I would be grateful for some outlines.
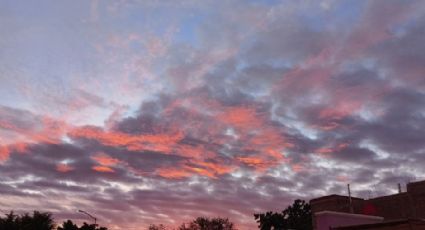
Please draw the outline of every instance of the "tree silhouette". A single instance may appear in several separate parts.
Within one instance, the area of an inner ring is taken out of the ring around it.
[[[72,220],[68,220],[65,222],[63,222],[62,226],[60,226],[56,229],[59,230],[79,230],[78,226],[71,221]]]
[[[54,223],[52,217],[50,213],[42,213],[35,210],[32,215],[26,214],[20,216],[16,215],[12,212],[8,213],[5,218],[0,218],[0,230],[54,230]]]
[[[3,218],[0,217],[0,230],[19,230],[18,216],[14,214],[14,212],[13,211],[8,214],[4,215],[7,217]]]
[[[20,217],[21,227],[22,230],[53,230],[55,225],[54,224],[51,213],[42,213],[38,211],[34,211],[32,216],[28,215],[27,213]]]
[[[166,227],[165,226],[161,224],[157,225],[152,224],[152,225],[149,226],[148,230],[166,230]]]
[[[269,212],[258,214],[254,214],[255,219],[256,219],[259,224],[259,229],[264,230],[270,230],[272,229],[277,230],[281,230],[285,229],[286,222],[283,214],[279,213],[274,213],[270,211]]]
[[[32,215],[26,213],[22,215],[15,215],[13,211],[5,215],[5,217],[0,217],[0,230],[55,230],[53,229],[62,230],[108,230],[104,227],[97,227],[97,225],[84,223],[80,228],[70,220],[64,221],[62,225],[56,228],[51,214],[49,213],[45,213],[37,211],[34,211]]]
[[[303,230],[312,230],[312,218],[311,209],[310,205],[303,200],[295,200],[293,204],[289,206],[284,210],[280,213],[269,212],[257,214],[253,214],[258,224],[259,229],[264,230],[286,230],[290,229]]]
[[[90,225],[84,222],[82,226],[78,229],[81,230],[107,230],[107,228],[103,227],[96,227],[98,226],[94,224],[90,224]]]
[[[198,217],[187,225],[186,227],[186,224],[182,224],[178,229],[179,230],[235,230],[234,225],[229,219],[225,218],[219,218],[221,217],[216,218]]]

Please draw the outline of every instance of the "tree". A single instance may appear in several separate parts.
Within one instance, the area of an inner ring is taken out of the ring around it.
[[[54,224],[51,213],[45,213],[34,211],[32,215],[26,214],[20,216],[16,215],[12,212],[8,213],[5,218],[0,218],[0,230],[54,230]]]
[[[18,216],[13,213],[15,212],[11,211],[10,213],[5,215],[5,218],[1,218],[0,216],[0,230],[19,230]]]
[[[31,217],[28,213],[27,213],[18,218],[20,223],[21,228],[19,229],[26,230],[53,230],[55,226],[51,213],[44,212],[44,213],[38,211],[34,211]]]
[[[264,230],[287,230],[291,229],[300,230],[312,230],[312,216],[311,209],[310,205],[303,200],[295,200],[293,204],[289,206],[284,210],[280,213],[269,212],[257,214],[253,214],[258,224],[259,229]]]
[[[157,225],[152,224],[152,225],[149,226],[148,230],[166,230],[166,227],[165,226],[161,224]]]
[[[81,230],[108,230],[107,228],[103,227],[96,227],[98,226],[94,224],[90,224],[90,225],[84,222],[82,226],[78,229]]]
[[[216,218],[198,217],[187,225],[186,227],[186,224],[182,224],[178,229],[179,230],[235,230],[234,225],[228,218],[219,218],[221,217]]]
[[[83,224],[79,229],[80,230],[96,230],[96,225],[92,224],[90,224],[90,225],[85,222]]]
[[[258,214],[254,214],[255,219],[256,219],[259,224],[258,228],[259,227],[262,230],[281,230],[285,229],[286,222],[283,214],[279,213],[274,213],[270,211],[269,212]]]
[[[71,221],[72,220],[68,220],[65,222],[63,222],[62,226],[60,226],[56,229],[59,230],[79,230],[78,226]]]
[[[0,217],[0,230],[55,230],[53,229],[62,230],[109,230],[104,227],[97,227],[97,225],[84,223],[80,228],[69,219],[56,229],[51,213],[44,212],[34,211],[32,215],[26,213],[22,215],[16,215],[12,212],[6,214],[4,218]]]

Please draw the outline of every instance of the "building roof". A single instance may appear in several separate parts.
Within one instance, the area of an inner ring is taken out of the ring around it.
[[[336,198],[336,197],[340,198],[344,198],[348,199],[349,197],[347,196],[339,195],[335,194],[331,194],[331,195],[324,196],[316,198],[310,200],[310,202],[313,202],[322,200],[326,200],[330,198]],[[364,199],[356,197],[351,197],[354,200],[364,200]]]
[[[347,217],[358,218],[367,219],[378,220],[382,221],[384,218],[380,216],[366,215],[360,214],[348,213],[332,211],[319,211],[321,212],[317,212],[313,215],[319,216],[324,215],[329,215]]]

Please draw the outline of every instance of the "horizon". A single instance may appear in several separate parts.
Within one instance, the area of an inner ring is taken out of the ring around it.
[[[229,218],[241,230],[258,229],[253,213],[283,210],[296,199],[307,200],[331,194],[346,195],[349,183],[354,197],[368,198],[397,193],[397,184],[425,180],[425,1],[377,0],[336,0],[305,1],[269,0],[225,1],[87,0],[65,1],[43,0],[22,2],[3,0],[0,4],[0,27],[4,33],[0,38],[0,211],[30,212],[35,210],[52,212],[57,223],[70,218],[79,224],[91,221],[76,210],[83,210],[97,217],[100,225],[112,230],[127,229],[145,229],[151,224],[162,224],[175,227],[200,216]]]

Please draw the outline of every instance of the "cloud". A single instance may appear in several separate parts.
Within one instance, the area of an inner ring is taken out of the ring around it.
[[[257,227],[251,213],[283,209],[296,198],[308,199],[332,193],[345,193],[345,184],[352,183],[354,195],[365,197],[388,194],[397,190],[394,184],[424,177],[425,97],[423,83],[423,5],[420,1],[320,2],[254,4],[245,2],[207,3],[187,2],[175,5],[152,2],[124,2],[111,4],[99,1],[76,25],[85,45],[72,43],[73,55],[89,60],[85,65],[72,62],[76,69],[69,81],[55,76],[72,68],[60,66],[69,59],[59,57],[46,71],[46,76],[26,65],[19,80],[0,78],[1,88],[12,92],[13,84],[19,84],[26,97],[8,94],[9,101],[0,99],[0,190],[5,196],[0,202],[4,208],[21,211],[44,208],[59,218],[74,218],[78,221],[88,221],[74,213],[76,209],[87,210],[112,229],[128,229],[162,222],[173,227],[200,215],[228,216],[243,230]],[[17,76],[19,58],[15,57],[0,66],[2,76]],[[48,26],[46,37],[52,39],[69,56],[69,47],[61,47],[70,39],[52,37]],[[155,20],[143,16],[147,8],[156,13]],[[13,43],[3,37],[0,41],[0,47]],[[45,40],[40,46],[52,53]],[[26,80],[33,76],[38,85]],[[28,37],[30,44],[34,43],[35,37]],[[30,19],[24,27],[33,25]],[[70,20],[68,13],[62,20]],[[62,28],[69,34],[69,26]]]

